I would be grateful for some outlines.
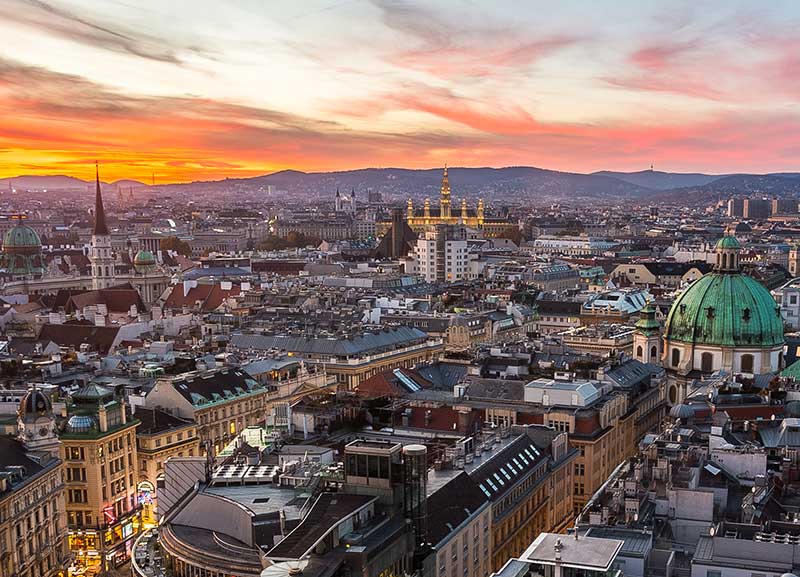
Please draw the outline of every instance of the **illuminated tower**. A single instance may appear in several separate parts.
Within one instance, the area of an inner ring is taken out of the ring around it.
[[[92,271],[92,285],[94,290],[107,288],[114,285],[114,261],[112,253],[111,237],[107,226],[103,203],[99,178],[99,168],[96,163],[96,192],[94,225],[92,234],[90,258]]]
[[[425,224],[429,224],[431,215],[430,210],[430,199],[426,198],[424,202],[424,204],[423,215],[425,219]]]
[[[461,205],[461,218],[463,223],[466,223],[468,218],[468,213],[467,202],[465,198],[462,198]]]
[[[479,199],[477,207],[477,213],[476,215],[478,220],[478,224],[482,226],[484,219],[484,204],[483,199]]]
[[[409,198],[407,202],[407,213],[406,217],[408,221],[412,220],[414,216],[414,211],[413,202],[411,198]]]
[[[445,164],[440,190],[440,215],[443,220],[449,219],[451,215],[451,196],[450,198],[451,191],[449,182],[447,166]]]

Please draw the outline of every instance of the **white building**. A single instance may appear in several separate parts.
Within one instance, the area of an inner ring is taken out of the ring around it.
[[[466,230],[463,226],[439,225],[430,229],[416,241],[411,257],[406,263],[406,272],[423,277],[426,282],[454,282],[467,278],[470,273],[469,263],[470,259],[466,234]]]

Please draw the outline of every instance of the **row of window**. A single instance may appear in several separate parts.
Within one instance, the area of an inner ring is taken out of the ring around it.
[[[754,356],[751,354],[743,354],[740,358],[740,371],[744,373],[754,373]],[[713,365],[714,357],[712,353],[708,352],[703,352],[701,355],[701,372],[713,372],[714,368]],[[671,354],[671,362],[672,366],[676,367],[680,364],[681,358],[681,351],[677,348],[673,348]]]

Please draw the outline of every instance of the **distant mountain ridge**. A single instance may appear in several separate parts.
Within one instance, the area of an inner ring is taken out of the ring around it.
[[[639,186],[655,190],[665,190],[706,185],[728,175],[713,175],[698,173],[673,173],[650,170],[643,171],[626,173],[625,172],[603,171],[592,173],[594,175],[600,175],[618,179]]]
[[[690,197],[696,200],[710,199],[715,195],[743,194],[773,196],[800,195],[800,173],[710,175],[701,173],[674,173],[650,170],[634,172],[601,171],[590,174],[563,172],[528,166],[513,166],[501,168],[481,167],[471,168],[453,167],[448,170],[454,198],[487,198],[512,201],[525,200],[546,202],[625,198],[642,201],[672,201]],[[164,191],[208,190],[221,192],[248,191],[258,195],[268,186],[285,193],[319,197],[332,196],[338,189],[344,194],[354,190],[358,196],[365,196],[367,190],[379,191],[395,199],[413,197],[417,203],[424,198],[435,199],[438,195],[443,169],[366,168],[346,171],[324,172],[307,172],[288,170],[253,177],[159,185],[154,188]],[[24,175],[17,177],[0,179],[0,192],[7,190],[10,180],[15,188],[91,191],[92,182],[62,175],[41,176]],[[150,187],[144,183],[133,180],[122,180],[103,184],[103,190]]]
[[[0,191],[7,191],[10,185],[15,188],[42,190],[46,189],[51,190],[88,190],[88,187],[94,186],[94,180],[87,181],[74,177],[63,175],[20,175],[20,176],[5,178],[0,178]],[[147,186],[143,183],[138,181],[127,179],[123,179],[109,183],[101,181],[101,187],[103,190],[110,189],[115,189],[119,186],[126,187],[134,186],[136,187]]]

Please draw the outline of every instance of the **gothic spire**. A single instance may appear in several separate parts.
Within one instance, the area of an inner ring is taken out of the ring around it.
[[[93,231],[93,235],[108,235],[109,231],[107,226],[101,192],[101,187],[99,177],[99,166],[96,160],[96,188],[95,211],[95,217]]]

